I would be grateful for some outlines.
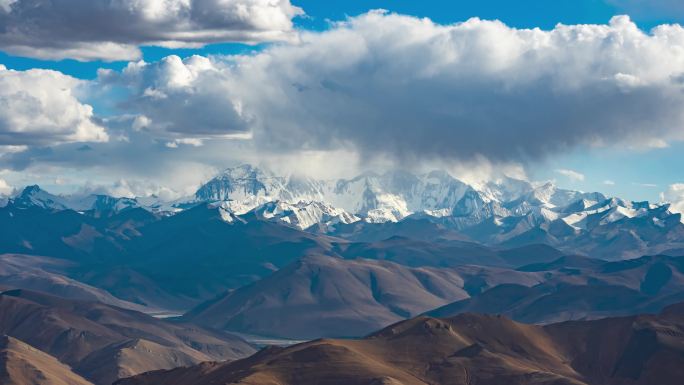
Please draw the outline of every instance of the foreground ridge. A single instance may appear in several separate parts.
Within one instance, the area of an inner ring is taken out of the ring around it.
[[[644,315],[588,321],[574,321],[542,326],[518,323],[501,316],[465,313],[454,317],[442,319],[423,316],[395,324],[360,340],[321,339],[286,348],[267,348],[249,358],[229,363],[205,363],[187,368],[153,372],[118,381],[117,385],[162,385],[188,384],[205,385],[219,383],[274,385],[341,384],[430,385],[462,385],[477,384],[492,385],[515,384],[521,385],[642,384],[676,385],[681,383],[684,371],[684,304],[669,306],[660,315]]]

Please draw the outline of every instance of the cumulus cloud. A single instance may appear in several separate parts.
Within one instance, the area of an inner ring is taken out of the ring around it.
[[[92,106],[81,103],[77,97],[82,81],[55,71],[34,69],[25,71],[8,70],[0,64],[0,145],[6,154],[25,150],[27,146],[38,146],[74,142],[100,142],[109,140],[104,127],[95,122]]]
[[[286,40],[294,38],[292,19],[304,12],[286,0],[88,0],[81,1],[62,0],[0,0],[0,49],[12,54],[45,59],[73,58],[79,60],[134,60],[140,57],[139,45],[154,45],[168,47],[196,47],[211,43],[226,42],[253,42]]]
[[[684,27],[665,24],[645,33],[626,17],[616,17],[607,25],[560,25],[550,31],[511,28],[500,22],[475,19],[452,25],[440,25],[428,20],[376,11],[332,25],[328,31],[301,33],[298,41],[270,46],[251,55],[180,58],[172,55],[156,63],[132,62],[121,71],[102,70],[88,88],[89,97],[119,109],[118,115],[94,120],[107,127],[110,140],[81,151],[77,144],[36,146],[5,156],[0,165],[18,170],[40,162],[72,167],[87,165],[130,170],[146,177],[184,162],[219,168],[239,158],[253,162],[289,159],[289,164],[302,166],[300,154],[313,154],[333,165],[347,162],[356,165],[383,164],[405,167],[419,163],[450,166],[454,169],[477,170],[471,178],[504,168],[522,175],[526,164],[577,146],[663,147],[673,140],[684,140]],[[486,169],[470,166],[485,163]]]
[[[568,169],[556,169],[555,172],[568,178],[573,181],[584,181],[585,177],[585,175],[576,171]]]
[[[335,24],[329,31],[303,33],[298,43],[273,46],[253,55],[221,58],[168,58],[158,64],[135,63],[119,74],[107,74],[133,83],[130,106],[150,119],[151,124],[166,131],[191,136],[250,133],[257,148],[272,152],[312,151],[352,149],[366,158],[385,155],[408,164],[417,160],[471,160],[481,156],[495,163],[526,162],[577,146],[646,145],[684,138],[684,28],[678,25],[662,25],[646,34],[625,16],[614,17],[608,25],[560,25],[550,31],[511,28],[500,22],[475,19],[452,25],[440,25],[424,19],[376,11]]]
[[[661,194],[661,201],[671,202],[671,211],[678,212],[684,214],[684,183],[671,184],[666,191]]]
[[[176,146],[180,144],[202,144],[197,139],[206,138],[227,137],[249,133],[250,118],[243,113],[239,96],[231,92],[233,80],[226,66],[201,56],[193,56],[183,60],[179,56],[171,55],[156,63],[132,62],[120,73],[112,71],[100,71],[99,85],[112,88],[123,87],[129,96],[119,106],[124,112],[134,112],[138,114],[132,124],[133,129],[150,132],[159,137],[175,139],[169,142]]]

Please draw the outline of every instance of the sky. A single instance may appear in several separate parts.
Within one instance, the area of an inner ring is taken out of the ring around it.
[[[674,0],[520,0],[451,1],[355,0],[340,2],[304,0],[59,0],[0,0],[0,194],[34,182],[55,192],[102,191],[117,195],[159,194],[170,198],[189,193],[221,168],[244,162],[319,176],[349,176],[368,168],[399,168],[420,171],[439,166],[466,180],[494,179],[504,174],[536,181],[554,180],[560,187],[601,192],[635,200],[684,202],[684,174],[681,169],[684,140],[684,4]]]

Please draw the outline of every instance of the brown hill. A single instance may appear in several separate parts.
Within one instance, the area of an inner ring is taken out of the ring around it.
[[[93,385],[72,371],[70,367],[61,363],[55,358],[12,337],[2,336],[0,340],[0,383],[4,385]]]
[[[229,363],[207,363],[191,367],[148,373],[119,381],[116,385],[201,385],[230,383],[250,385],[369,385],[373,384],[396,385],[576,385],[584,384],[621,385],[680,385],[684,376],[684,317],[675,310],[656,316],[647,315],[589,321],[576,321],[544,326],[526,325],[498,316],[463,314],[447,319],[421,317],[401,322],[360,340],[318,340],[286,348],[268,348],[249,358]]]
[[[386,261],[364,260],[347,260],[333,257],[311,256],[302,259],[253,284],[228,293],[223,296],[199,306],[184,317],[189,320],[209,327],[255,334],[300,339],[307,339],[323,337],[359,337],[391,324],[453,301],[470,297],[468,291],[476,287],[485,288],[505,282],[513,282],[530,286],[540,283],[542,274],[506,270],[490,267],[464,266],[460,268],[446,269],[423,267],[409,267]]]
[[[23,290],[12,290],[0,293],[0,334],[6,334],[26,342],[57,358],[62,362],[73,367],[75,371],[96,384],[110,384],[116,379],[151,370],[193,364],[209,360],[230,360],[244,357],[254,352],[252,346],[240,339],[226,333],[209,331],[193,325],[173,323],[157,319],[141,313],[95,302],[70,300],[42,293]]]

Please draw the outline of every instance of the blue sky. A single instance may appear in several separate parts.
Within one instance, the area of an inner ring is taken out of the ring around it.
[[[605,24],[616,14],[629,14],[642,30],[648,30],[662,23],[682,23],[682,15],[679,10],[668,12],[669,1],[659,1],[666,5],[649,8],[638,1],[566,0],[520,0],[453,1],[363,0],[348,1],[292,0],[293,4],[302,8],[307,14],[294,19],[295,28],[301,30],[324,31],[331,28],[330,22],[343,20],[350,16],[360,15],[372,9],[385,9],[396,13],[428,18],[439,24],[449,24],[464,21],[472,17],[501,20],[510,27],[552,29],[559,23],[571,25],[578,24]],[[551,156],[544,157],[526,164],[526,170],[530,178],[536,180],[555,179],[559,185],[578,189],[603,191],[636,200],[659,200],[659,193],[674,183],[684,182],[684,175],[681,170],[683,144],[679,141],[671,141],[666,148],[636,149],[627,146],[604,148],[579,147]],[[24,70],[35,68],[53,69],[80,79],[96,79],[98,69],[104,68],[120,71],[128,64],[125,60],[109,62],[99,60],[86,62],[71,59],[57,60],[44,60],[22,57],[0,52],[0,63],[11,69]],[[211,44],[195,49],[173,49],[145,46],[141,47],[144,60],[148,62],[156,62],[171,54],[178,55],[184,58],[193,55],[224,55],[245,54],[265,49],[271,42],[256,44],[230,43]],[[571,178],[557,171],[567,169],[582,174],[583,178]],[[99,102],[91,100],[96,109],[96,115]]]

